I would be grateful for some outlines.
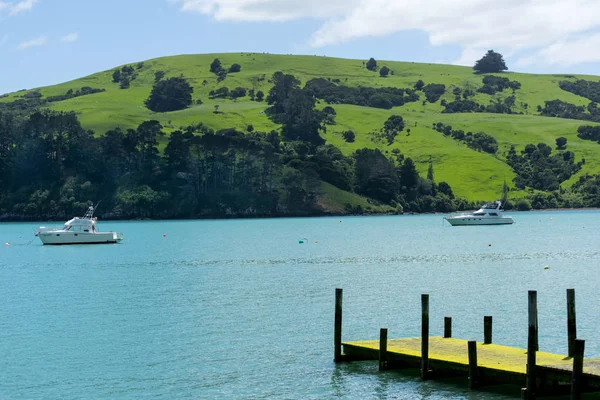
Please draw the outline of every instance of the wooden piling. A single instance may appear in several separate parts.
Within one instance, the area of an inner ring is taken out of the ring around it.
[[[528,399],[527,388],[521,388],[521,398],[522,400],[526,400]]]
[[[387,340],[388,332],[387,328],[380,328],[380,335],[379,358],[379,370],[382,371],[387,369],[388,354],[387,353]]]
[[[492,323],[493,321],[492,316],[484,316],[484,344],[492,344]]]
[[[422,380],[427,380],[429,371],[429,294],[422,294],[421,298],[422,308],[422,318],[421,351],[421,376]]]
[[[335,314],[334,337],[334,362],[342,362],[342,307],[343,289],[339,288],[336,288],[335,293]]]
[[[529,327],[528,332],[527,361],[527,371],[526,386],[528,399],[535,399],[536,385],[536,362],[537,340],[538,329],[537,326],[537,291],[529,291],[528,296],[528,323]]]
[[[576,319],[575,296],[575,289],[567,289],[567,300],[568,334],[568,356],[573,357],[575,353],[576,327]]]
[[[477,352],[476,341],[468,341],[468,348],[469,370],[469,389],[476,389],[478,385],[477,359]]]
[[[583,378],[583,365],[584,353],[585,341],[577,338],[574,342],[573,371],[572,379],[571,392],[570,400],[579,400],[582,398]]]
[[[444,338],[451,338],[452,336],[452,318],[450,317],[444,317]]]

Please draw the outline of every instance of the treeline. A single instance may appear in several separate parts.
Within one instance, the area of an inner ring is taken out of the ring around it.
[[[600,143],[600,126],[581,126],[578,128],[578,132],[577,136],[582,139],[584,140],[588,140],[595,141],[599,143]]]
[[[465,132],[459,129],[453,129],[451,125],[445,125],[440,122],[433,124],[433,129],[441,133],[458,141],[462,141],[466,143],[468,147],[478,151],[482,151],[487,153],[494,154],[498,151],[498,143],[494,137],[484,132],[477,132],[474,134],[471,132]]]
[[[273,77],[276,85],[269,95],[271,117],[283,121],[282,138],[277,131],[241,133],[233,129],[214,131],[200,124],[172,132],[167,139],[159,121],[145,121],[135,129],[113,129],[100,136],[82,128],[75,114],[47,111],[31,113],[27,118],[0,111],[0,218],[4,220],[65,219],[82,213],[90,202],[102,200],[101,215],[106,218],[181,218],[304,215],[317,215],[323,212],[318,205],[322,180],[339,188],[371,197],[376,204],[388,204],[400,211],[449,211],[470,206],[466,201],[455,198],[449,185],[433,182],[433,171],[429,179],[419,177],[413,162],[395,150],[395,159],[389,159],[378,150],[361,149],[348,158],[332,145],[324,145],[319,133],[324,113],[314,109],[315,98],[295,85],[294,77],[277,74]],[[347,204],[346,211],[358,213],[364,211]],[[397,130],[401,119],[396,118],[390,127]],[[161,155],[158,143],[166,144]]]
[[[28,113],[32,110],[36,109],[48,103],[53,102],[61,101],[77,97],[98,93],[105,92],[105,89],[101,88],[93,88],[88,86],[84,86],[77,90],[69,89],[65,94],[61,95],[49,96],[43,99],[43,96],[39,91],[35,90],[26,92],[19,98],[10,102],[0,102],[0,111],[15,113]]]
[[[596,122],[600,122],[600,110],[597,103],[592,101],[585,107],[576,105],[556,99],[551,101],[546,101],[544,107],[538,106],[538,111],[541,115],[545,116],[570,119],[587,120]]]
[[[600,82],[591,81],[587,81],[582,79],[579,79],[574,82],[570,81],[560,81],[559,86],[561,89],[586,98],[594,102],[600,102]]]

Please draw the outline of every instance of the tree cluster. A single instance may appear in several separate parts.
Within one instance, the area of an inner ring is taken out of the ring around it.
[[[452,129],[452,126],[439,122],[433,124],[433,129],[443,134],[448,137],[451,137],[456,140],[465,142],[468,147],[478,151],[482,151],[491,154],[495,154],[498,150],[498,144],[495,138],[492,136],[483,132],[478,132],[474,134],[471,132],[465,132],[459,129]]]
[[[121,89],[126,89],[130,87],[130,83],[136,79],[137,75],[136,71],[133,67],[129,65],[125,65],[120,69],[116,69],[112,75],[112,79],[113,83],[118,83]],[[143,67],[143,62],[140,68]]]
[[[521,83],[517,81],[512,81],[507,78],[503,77],[499,77],[491,75],[486,75],[483,79],[483,86],[478,89],[477,88],[477,92],[492,95],[502,92],[506,89],[512,89],[513,93],[517,90],[521,88]]]
[[[528,144],[519,156],[516,151],[513,145],[509,151],[506,160],[517,175],[514,181],[517,188],[522,189],[529,187],[540,190],[547,191],[558,190],[561,183],[567,180],[574,174],[579,171],[583,162],[575,163],[573,153],[568,151],[552,154],[552,147],[540,142],[538,145]]]
[[[438,84],[435,83],[431,84],[427,84],[421,89],[425,95],[428,102],[433,103],[437,102],[441,96],[445,93],[446,88],[444,84]]]
[[[600,126],[580,126],[577,131],[578,132],[577,136],[581,139],[586,140],[596,141],[596,142],[600,143]]]
[[[419,96],[412,89],[408,89],[387,87],[380,88],[362,87],[350,87],[336,84],[333,82],[323,78],[317,78],[308,81],[305,86],[305,90],[309,91],[317,98],[325,100],[329,104],[350,104],[377,108],[388,109],[397,106],[401,106],[410,102],[415,102],[419,100]]]
[[[236,73],[241,71],[241,65],[236,63],[233,64],[227,69],[222,65],[220,60],[217,58],[210,64],[210,72],[214,73],[217,77],[217,82],[223,81],[226,77],[228,73]]]

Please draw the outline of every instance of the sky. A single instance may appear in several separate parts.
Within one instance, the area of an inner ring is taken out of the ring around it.
[[[369,59],[471,65],[489,49],[502,53],[510,70],[519,72],[600,74],[600,0],[228,0],[0,0],[0,94],[64,82],[120,65],[162,56],[198,53],[253,52],[318,55],[358,59]]]

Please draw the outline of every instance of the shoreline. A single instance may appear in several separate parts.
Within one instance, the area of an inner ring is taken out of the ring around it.
[[[320,213],[299,215],[255,216],[211,216],[187,218],[166,218],[162,219],[146,218],[122,218],[100,217],[99,221],[134,221],[138,222],[145,221],[190,221],[213,220],[243,220],[266,219],[305,218],[340,217],[356,217],[401,216],[436,215],[448,215],[476,211],[476,209],[471,210],[465,210],[449,212],[431,212],[419,213],[415,212],[393,213],[366,213],[360,214],[338,213]],[[22,223],[45,222],[63,222],[71,218],[56,218],[42,219],[17,216],[13,217],[6,217],[0,216],[0,223]],[[600,211],[600,207],[585,207],[583,208],[561,208],[533,209],[524,211],[513,209],[503,211],[507,213],[538,212],[591,211]]]

